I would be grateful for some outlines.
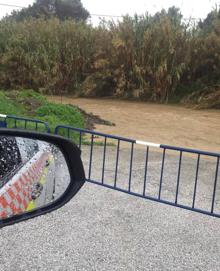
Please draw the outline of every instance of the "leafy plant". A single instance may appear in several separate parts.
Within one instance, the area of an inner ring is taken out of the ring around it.
[[[167,10],[162,10],[153,15],[147,14],[140,16],[136,15],[132,17],[126,15],[121,22],[102,21],[98,27],[94,27],[84,22],[64,18],[60,20],[52,16],[48,18],[32,18],[18,22],[11,20],[0,20],[0,88],[5,89],[33,89],[43,93],[58,94],[62,93],[96,97],[110,96],[145,99],[157,102],[165,102],[174,101],[178,97],[190,95],[196,85],[212,87],[219,84],[220,79],[220,17],[219,9],[213,10],[206,19],[197,25],[187,24],[183,22],[180,10],[172,6]]]

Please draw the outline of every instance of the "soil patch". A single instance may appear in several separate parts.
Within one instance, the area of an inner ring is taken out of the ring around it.
[[[96,126],[95,126],[96,124],[101,125],[111,126],[115,126],[115,123],[112,122],[107,120],[102,119],[101,117],[92,113],[88,113],[84,110],[78,106],[76,106],[77,108],[83,116],[84,117],[85,125],[86,129],[93,130],[94,130]],[[71,103],[70,106],[72,106]]]

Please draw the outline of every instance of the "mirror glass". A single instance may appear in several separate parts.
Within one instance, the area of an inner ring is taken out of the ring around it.
[[[64,156],[57,146],[43,141],[28,138],[0,136],[0,219],[4,219],[15,215],[31,211],[51,203],[63,195],[67,188],[70,182],[70,177],[68,168]]]

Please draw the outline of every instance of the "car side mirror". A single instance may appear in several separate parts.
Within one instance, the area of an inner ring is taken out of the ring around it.
[[[77,146],[69,140],[59,136],[23,130],[11,129],[0,129],[0,227],[23,221],[56,210],[64,205],[73,198],[83,185],[85,181],[85,175],[83,165],[80,156],[81,152]]]

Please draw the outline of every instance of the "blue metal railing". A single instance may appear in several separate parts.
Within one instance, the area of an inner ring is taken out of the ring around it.
[[[22,117],[19,117],[11,115],[7,115],[4,120],[5,126],[3,127],[12,128],[27,129],[32,130],[44,132],[50,132],[50,129],[48,123],[44,122],[39,120]]]
[[[86,130],[63,125],[58,125],[55,130],[55,134],[62,135],[71,139],[77,144],[82,151],[82,157],[86,173],[87,182],[95,184],[131,195],[138,197],[197,212],[216,217],[220,217],[220,153],[209,152],[199,150],[152,143]],[[5,116],[1,115],[0,126],[11,128],[30,129],[45,132],[50,132],[49,125],[43,121],[13,116]]]
[[[6,119],[6,115],[4,115],[0,114],[0,127],[5,128],[7,127]]]
[[[177,147],[140,141],[72,127],[61,125],[56,127],[55,134],[64,134],[64,130],[67,137],[75,139],[78,133],[78,141],[76,142],[82,151],[82,156],[86,171],[87,181],[99,185],[135,196],[201,213],[220,218],[220,172],[219,165],[220,153],[209,152],[193,149]],[[138,154],[143,159],[134,159]]]

